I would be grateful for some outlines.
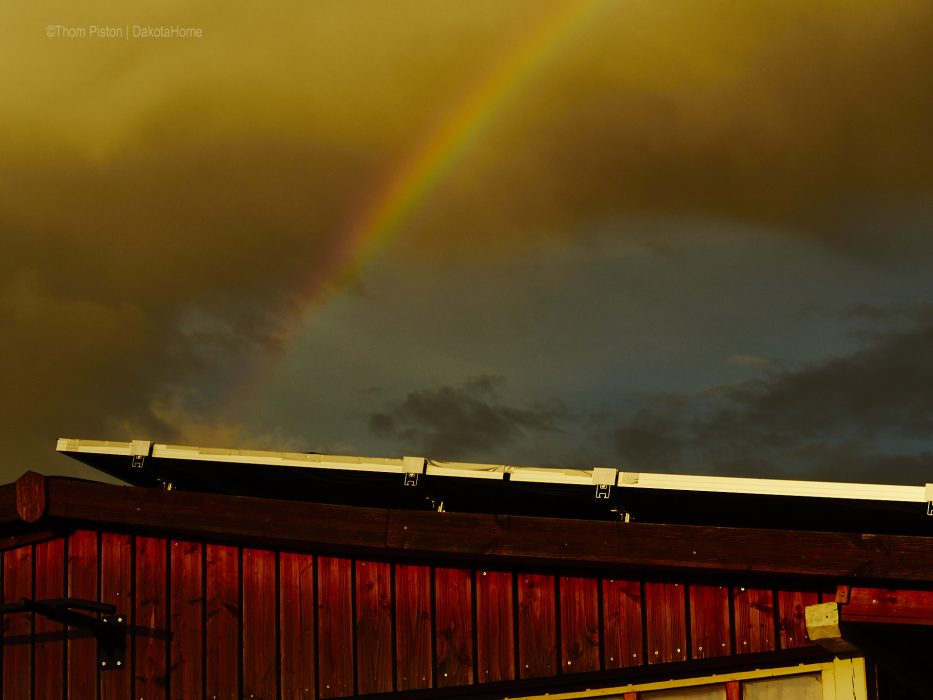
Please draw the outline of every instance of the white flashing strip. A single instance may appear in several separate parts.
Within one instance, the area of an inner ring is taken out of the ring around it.
[[[592,471],[568,469],[557,469],[529,467],[512,467],[510,473],[510,480],[516,482],[575,485],[588,486],[594,484]]]
[[[371,458],[253,450],[207,448],[160,444],[152,444],[151,458],[171,459],[220,463],[261,465],[275,467],[310,468],[405,474],[410,473],[412,466],[411,459]],[[68,439],[61,438],[57,443],[57,451],[65,453],[115,455],[132,455],[132,443]]]
[[[625,488],[764,495],[923,503],[931,501],[931,485],[915,486],[685,475],[625,472],[612,468],[576,469],[558,469],[452,462],[439,462],[418,457],[393,458],[373,458],[252,450],[222,449],[160,444],[152,444],[150,454],[152,458],[172,459],[218,463],[263,465],[273,467],[301,468],[406,474],[419,473],[431,476],[502,480],[508,475],[510,480],[515,482],[585,486],[600,485],[615,485]],[[60,438],[57,443],[57,451],[68,454],[134,456],[144,441],[118,442]]]
[[[769,479],[695,476],[691,475],[619,472],[618,486],[648,489],[767,495],[904,502],[927,502],[925,486],[915,486]]]
[[[503,480],[506,473],[510,473],[513,468],[503,465],[490,465],[470,463],[448,462],[439,462],[428,460],[424,472],[426,476],[437,476],[499,480]]]

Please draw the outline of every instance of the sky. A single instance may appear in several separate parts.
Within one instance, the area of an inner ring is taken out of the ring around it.
[[[91,0],[85,3],[13,0],[0,4],[0,425],[4,444],[3,483],[26,471],[101,478],[54,451],[56,438],[141,439],[178,444],[549,466],[919,484],[933,480],[933,5],[925,0],[755,0],[478,0],[471,2],[340,0],[271,3]]]

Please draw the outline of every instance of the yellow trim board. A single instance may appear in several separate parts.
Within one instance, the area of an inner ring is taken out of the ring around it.
[[[843,659],[838,658],[830,662],[764,669],[654,682],[585,690],[575,692],[544,694],[529,696],[504,696],[504,700],[574,700],[590,698],[620,699],[626,693],[693,687],[737,681],[800,675],[818,672],[822,674],[823,700],[868,700],[864,659],[856,657]]]

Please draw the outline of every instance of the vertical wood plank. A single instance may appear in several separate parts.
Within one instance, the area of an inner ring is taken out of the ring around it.
[[[711,585],[690,585],[689,590],[690,602],[692,658],[699,659],[731,655],[731,635],[729,615],[729,591],[727,587]]]
[[[243,697],[264,700],[275,700],[277,693],[276,636],[276,560],[274,551],[256,549],[244,549],[242,560],[243,571],[242,632],[243,655],[242,659],[243,677]]]
[[[475,585],[476,589],[477,679],[479,683],[513,680],[515,659],[514,651],[513,596],[513,581],[511,572],[481,569],[476,572]]]
[[[818,591],[798,591],[778,590],[778,603],[780,634],[780,644],[782,649],[789,649],[813,645],[806,632],[805,610],[806,606],[816,604],[820,601]]]
[[[432,627],[430,567],[402,564],[397,564],[395,568],[395,578],[397,685],[397,691],[432,688],[431,631]]]
[[[767,652],[773,651],[775,638],[773,592],[769,589],[738,587],[733,589],[734,618],[736,631],[736,654]]]
[[[314,659],[314,572],[312,555],[282,552],[280,556],[280,612],[281,656],[280,660],[281,674],[280,684],[282,698],[307,700],[315,698]]]
[[[439,567],[435,569],[436,681],[437,687],[448,687],[472,684],[474,679],[473,662],[473,617],[472,577],[470,569]]]
[[[116,607],[116,617],[122,617],[125,625],[129,628],[132,609],[132,568],[133,542],[131,536],[104,532],[101,536],[100,548],[101,570],[100,595],[101,602],[112,604]],[[101,671],[99,678],[101,693],[101,700],[129,700],[132,692],[132,675],[129,668],[123,668],[118,671]],[[129,664],[132,657],[132,635],[128,635],[124,664]]]
[[[35,617],[35,632],[37,639],[35,646],[34,683],[36,700],[62,700],[64,693],[64,659],[65,647],[62,639],[41,640],[43,634],[60,635],[65,631],[63,625],[50,621],[41,615]],[[35,544],[35,599],[52,599],[65,597],[65,543],[63,538],[59,538]]]
[[[167,543],[166,539],[136,536],[136,560],[135,652],[134,677],[135,683],[134,698],[141,700],[164,700],[166,696],[168,673],[166,653],[167,625]]]
[[[642,601],[641,582],[637,580],[630,580],[609,578],[603,580],[603,612],[604,628],[603,661],[605,669],[615,669],[645,664],[643,645]]]
[[[682,661],[687,660],[686,638],[685,587],[679,583],[663,582],[647,582],[645,586],[645,597],[648,645],[648,664]]]
[[[740,681],[729,681],[725,684],[726,696],[726,700],[741,700],[741,685]]]
[[[561,658],[563,673],[592,672],[600,670],[600,651],[598,593],[598,580],[590,577],[560,577]]]
[[[28,700],[31,696],[32,662],[32,644],[29,640],[33,632],[33,613],[8,613],[3,616],[3,668],[2,689],[4,698]],[[3,552],[3,599],[5,603],[16,603],[22,597],[33,598],[33,547],[30,545]]]
[[[348,696],[354,694],[354,663],[351,560],[342,558],[319,557],[318,562],[318,602],[317,621],[318,627],[319,697],[324,698]]]
[[[529,678],[558,675],[556,620],[555,576],[533,573],[517,573],[519,674],[521,678]]]
[[[68,559],[68,597],[97,600],[98,596],[98,535],[96,531],[79,530],[68,537],[67,545]],[[67,653],[68,698],[93,698],[97,696],[98,682],[97,659],[97,645],[94,639],[86,636],[78,637],[81,631],[75,631],[72,627],[68,633]]]
[[[197,542],[172,540],[170,550],[170,616],[172,637],[170,647],[170,693],[172,698],[184,699],[202,696],[202,648],[203,638],[202,617],[203,593],[202,568],[203,546]]]
[[[356,602],[357,608],[356,631],[357,683],[361,694],[393,691],[392,648],[392,628],[393,606],[391,590],[390,565],[385,562],[357,561],[356,566]]]
[[[240,697],[238,685],[239,679],[239,629],[240,613],[239,590],[239,547],[209,544],[206,547],[206,608],[205,612],[206,628],[206,697],[212,700],[234,700]]]

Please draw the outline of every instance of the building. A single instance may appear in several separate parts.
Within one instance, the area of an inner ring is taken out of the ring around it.
[[[3,606],[2,698],[339,698],[365,695],[419,698],[616,698],[624,700],[852,699],[929,698],[933,596],[933,529],[930,486],[894,486],[637,474],[610,469],[562,470],[437,462],[421,458],[371,459],[68,439],[59,441],[58,450],[133,485],[123,486],[29,474],[0,489]]]

